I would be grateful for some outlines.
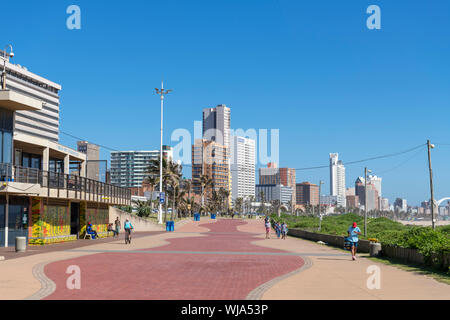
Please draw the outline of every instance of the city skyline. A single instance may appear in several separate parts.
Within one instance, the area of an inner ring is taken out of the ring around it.
[[[383,178],[383,196],[393,201],[398,197],[409,199],[408,203],[416,205],[430,197],[425,150],[394,157],[348,166],[346,162],[405,150],[430,140],[437,145],[432,153],[436,199],[448,196],[450,176],[447,164],[450,153],[450,133],[444,120],[448,114],[450,68],[446,62],[450,49],[442,39],[448,38],[450,4],[444,1],[435,6],[414,1],[391,3],[382,0],[383,25],[381,30],[370,31],[365,26],[367,4],[352,2],[337,4],[331,1],[302,4],[291,1],[262,1],[256,14],[249,4],[231,0],[228,4],[184,4],[180,2],[175,5],[138,3],[132,9],[110,3],[106,14],[102,4],[78,1],[84,16],[82,30],[72,31],[65,28],[65,5],[50,0],[47,6],[30,3],[20,22],[5,16],[5,43],[13,43],[16,54],[12,62],[26,66],[31,71],[63,85],[60,94],[61,110],[60,142],[75,148],[76,140],[61,133],[65,132],[99,145],[119,150],[154,150],[159,146],[159,102],[151,89],[163,79],[175,93],[166,99],[164,144],[173,145],[169,134],[179,127],[192,131],[192,121],[201,120],[197,110],[223,103],[233,109],[233,128],[280,128],[280,167],[301,168],[326,165],[329,152],[338,152],[346,168],[348,181],[361,176],[366,165]],[[322,179],[324,190],[329,189],[327,169],[297,171],[297,182],[309,181],[316,184]],[[118,43],[127,43],[126,57],[118,60]],[[18,3],[5,3],[6,11],[16,12],[21,9]],[[167,37],[157,41],[152,34],[163,29]],[[230,22],[226,27],[214,22],[218,17]],[[102,148],[100,158],[109,160],[109,151]],[[124,18],[120,26],[109,21]],[[125,65],[118,74],[114,66]],[[203,87],[202,94],[196,94],[197,87]],[[106,40],[100,44],[96,42],[100,37]],[[133,81],[119,81],[124,77]]]

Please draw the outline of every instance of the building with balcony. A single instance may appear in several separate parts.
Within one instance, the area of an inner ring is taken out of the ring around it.
[[[0,246],[14,246],[16,236],[25,236],[30,244],[45,244],[75,240],[85,232],[86,225],[89,221],[100,236],[108,235],[107,228],[109,221],[109,207],[113,205],[129,205],[130,195],[128,190],[103,183],[85,177],[86,155],[73,149],[59,144],[59,99],[58,94],[61,86],[30,72],[25,68],[12,64],[6,55],[6,77],[4,85],[7,90],[0,90]],[[3,66],[5,58],[1,54],[0,62]]]
[[[117,151],[111,152],[111,165],[110,174],[111,184],[125,188],[141,188],[145,178],[148,176],[148,169],[151,160],[158,160],[160,157],[160,150],[153,150],[151,151]],[[173,149],[169,146],[163,146],[163,157],[172,161],[173,159]]]

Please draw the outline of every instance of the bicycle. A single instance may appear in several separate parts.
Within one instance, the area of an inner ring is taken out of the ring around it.
[[[125,244],[130,244],[131,242],[131,229],[125,229]]]

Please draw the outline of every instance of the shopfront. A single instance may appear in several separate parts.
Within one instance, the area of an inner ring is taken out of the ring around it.
[[[6,245],[11,246],[15,246],[15,241],[16,237],[26,237],[28,241],[29,212],[29,197],[0,196],[0,248]],[[7,202],[9,203],[8,208],[7,207]]]

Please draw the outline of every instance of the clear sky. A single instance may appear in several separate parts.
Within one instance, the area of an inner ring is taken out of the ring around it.
[[[193,120],[201,120],[202,108],[225,104],[231,108],[232,128],[280,129],[280,166],[294,168],[327,165],[329,153],[338,152],[344,163],[373,156],[398,152],[431,140],[438,145],[433,151],[436,198],[450,196],[450,2],[446,0],[423,1],[401,0],[391,1],[369,0],[324,1],[275,0],[181,1],[80,1],[31,1],[15,0],[2,3],[2,27],[0,47],[12,42],[15,53],[14,62],[26,66],[31,71],[61,84],[61,130],[118,150],[159,149],[159,99],[154,93],[162,78],[174,92],[166,99],[164,144],[170,144],[170,133],[177,128],[193,129]],[[429,198],[429,189],[426,148],[419,153],[413,152],[398,157],[347,166],[347,187],[351,186],[367,165],[383,178],[383,195],[393,201],[397,197],[407,198],[412,205]],[[324,191],[329,191],[329,169],[297,171],[297,182],[325,180]],[[381,7],[381,30],[368,30],[366,8],[373,3]],[[67,30],[67,6],[75,4],[81,8],[81,30]],[[61,134],[61,143],[74,147],[77,141]],[[103,149],[102,156],[109,159],[109,151]]]

